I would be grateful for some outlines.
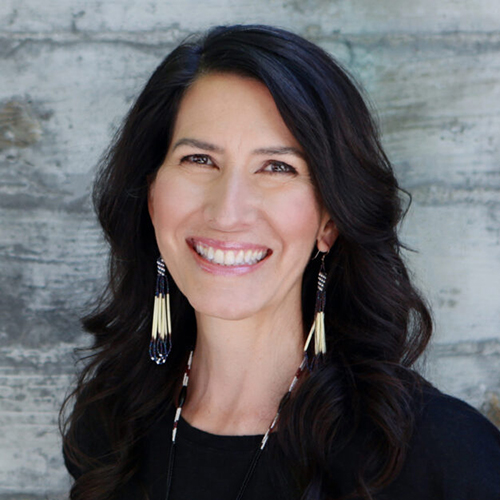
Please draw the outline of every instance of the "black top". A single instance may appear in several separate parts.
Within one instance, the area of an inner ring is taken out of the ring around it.
[[[482,415],[466,403],[432,389],[426,389],[421,413],[418,418],[405,463],[398,477],[382,492],[376,495],[376,500],[500,500],[500,432]],[[235,500],[256,449],[263,436],[218,436],[194,428],[181,418],[178,429],[172,488],[169,500]],[[120,500],[138,500],[147,491],[150,500],[164,500],[174,410],[173,409],[155,424],[141,444],[140,450],[142,457],[139,473],[127,485],[119,496]],[[292,486],[294,478],[290,478],[288,489],[273,476],[271,457],[266,446],[245,492],[245,499],[271,500],[301,498]],[[331,469],[332,496],[351,492],[355,472],[350,466],[357,450],[344,451],[336,460]],[[89,451],[102,449],[102,441],[96,442],[86,439],[82,445]],[[66,460],[66,465],[73,476],[77,477],[82,473]],[[275,436],[271,435],[269,443],[272,447]]]
[[[254,456],[260,446],[263,435],[241,436],[223,436],[211,434],[193,427],[181,417],[178,428],[172,485],[169,500],[203,499],[228,499],[235,500]],[[172,412],[154,428],[157,438],[152,442],[148,439],[144,448],[145,461],[140,473],[147,486],[151,500],[165,499],[167,474],[166,467],[169,456],[166,452],[170,445],[166,445],[171,438],[171,428],[174,414]],[[245,491],[244,499],[276,500],[280,498],[279,490],[271,474],[270,457],[265,447]]]

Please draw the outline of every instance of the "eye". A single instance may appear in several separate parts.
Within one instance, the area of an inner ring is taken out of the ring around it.
[[[213,163],[211,159],[208,155],[200,154],[195,154],[191,155],[188,155],[181,158],[180,162],[183,163],[189,163],[201,165],[213,166]]]
[[[297,171],[294,167],[286,163],[279,161],[270,161],[263,169],[264,172],[275,173],[279,173],[290,174],[296,175]]]

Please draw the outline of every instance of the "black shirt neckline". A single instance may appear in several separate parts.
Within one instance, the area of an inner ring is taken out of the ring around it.
[[[213,434],[194,427],[190,424],[181,416],[178,425],[177,441],[188,441],[193,444],[214,449],[226,451],[235,451],[242,452],[254,450],[259,446],[264,435],[225,435]]]

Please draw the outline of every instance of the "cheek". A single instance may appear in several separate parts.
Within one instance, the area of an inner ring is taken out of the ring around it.
[[[275,219],[281,229],[284,236],[289,243],[310,249],[314,247],[315,240],[318,232],[320,219],[320,213],[318,205],[311,188],[290,193],[288,192],[286,197],[282,197],[273,208]]]
[[[169,232],[175,229],[186,214],[192,210],[191,204],[194,197],[189,195],[181,183],[167,177],[162,177],[157,179],[152,191],[151,208],[152,220],[159,242],[167,240]]]

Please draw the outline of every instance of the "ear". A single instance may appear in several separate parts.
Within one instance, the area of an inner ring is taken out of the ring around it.
[[[148,192],[148,211],[152,222],[154,225],[154,192],[155,182],[154,180],[150,182],[149,181]]]
[[[323,221],[318,234],[316,242],[317,247],[320,252],[328,252],[333,245],[338,236],[338,230],[333,220],[326,216]]]

